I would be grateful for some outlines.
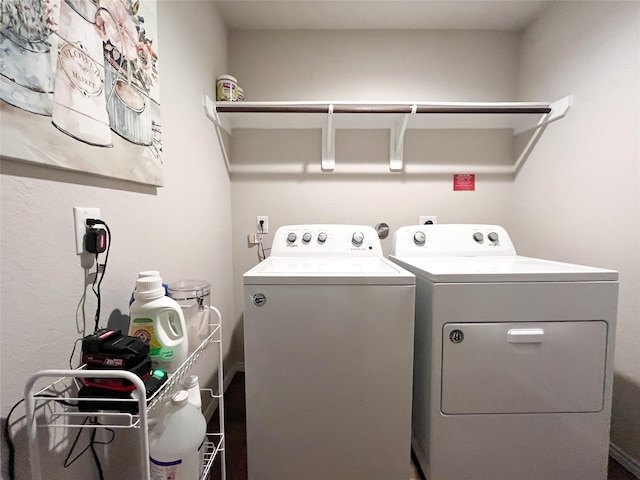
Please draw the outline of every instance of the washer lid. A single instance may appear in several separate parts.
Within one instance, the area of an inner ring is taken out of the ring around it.
[[[616,271],[599,268],[520,256],[442,257],[396,257],[389,257],[408,270],[434,283],[464,283],[487,282],[523,282],[554,281],[559,282],[582,281],[617,281],[619,275]]]
[[[270,257],[245,273],[243,277],[245,284],[376,284],[390,285],[394,284],[415,285],[415,276],[396,264],[383,257],[364,257],[360,258],[346,257]]]

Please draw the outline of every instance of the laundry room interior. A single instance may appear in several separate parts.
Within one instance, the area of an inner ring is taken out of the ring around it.
[[[23,403],[8,418],[13,405],[25,396],[25,384],[38,371],[68,368],[79,340],[90,333],[98,302],[93,293],[96,265],[76,253],[73,207],[97,208],[110,229],[108,263],[101,284],[101,327],[128,324],[129,304],[140,271],[158,270],[164,282],[200,278],[210,283],[210,302],[221,316],[220,358],[208,351],[195,368],[201,385],[213,387],[220,371],[225,388],[245,372],[245,294],[242,276],[269,255],[278,228],[295,225],[388,225],[388,236],[379,239],[384,257],[391,255],[393,234],[403,226],[418,225],[422,216],[434,217],[439,224],[499,225],[507,231],[519,255],[618,271],[618,290],[608,455],[640,479],[640,50],[640,4],[636,1],[407,1],[333,0],[195,1],[157,0],[153,3],[158,29],[163,185],[154,185],[1,156],[1,352],[1,418],[13,433],[17,479],[31,479],[29,421]],[[216,112],[216,79],[231,74],[244,91],[244,103],[347,105],[364,108],[390,104],[407,112],[366,123],[371,114],[352,113],[342,128],[343,113],[286,113],[273,120],[265,114]],[[465,113],[431,114],[433,126],[411,128],[414,105],[475,106],[490,105],[551,104],[552,122],[543,113],[525,130],[465,123]],[[100,478],[88,452],[69,468],[63,466],[75,434],[64,435],[38,432],[40,467],[47,479]],[[116,432],[113,444],[96,446],[107,478],[137,478],[137,450],[125,447],[137,439],[137,432]],[[0,140],[8,143],[8,103],[1,101]],[[2,439],[2,478],[9,478],[7,441]],[[268,217],[268,231],[261,232],[257,216]],[[202,404],[208,420],[216,415],[214,406]],[[246,126],[233,128],[238,116],[247,117]],[[234,465],[227,461],[226,475],[233,480]],[[321,119],[305,127],[308,116]]]

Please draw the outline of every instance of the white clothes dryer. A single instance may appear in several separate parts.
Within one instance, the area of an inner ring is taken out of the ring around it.
[[[343,225],[299,225],[282,227],[275,234],[270,257],[244,274],[244,326],[248,480],[406,480],[410,474],[411,403],[415,290],[415,276],[384,257],[377,234],[372,227]]]
[[[429,480],[606,480],[607,474],[614,344],[618,285],[616,271],[518,256],[505,229],[492,225],[439,225],[401,227],[394,235],[391,259],[416,275],[416,300],[412,448],[422,470]]]

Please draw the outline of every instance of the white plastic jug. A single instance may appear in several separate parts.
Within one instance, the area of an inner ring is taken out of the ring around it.
[[[203,468],[202,455],[206,430],[206,420],[197,408],[188,402],[188,392],[181,390],[173,395],[170,402],[164,410],[164,414],[149,432],[149,447],[151,480],[199,480]]]
[[[181,307],[172,299],[167,297],[160,277],[146,277],[137,279],[134,295],[135,300],[130,307],[130,318],[129,335],[138,337],[150,345],[150,357],[154,369],[162,369],[169,373],[175,372],[188,357],[188,340],[185,322]]]

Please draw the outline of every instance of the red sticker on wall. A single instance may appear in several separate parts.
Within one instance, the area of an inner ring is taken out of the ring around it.
[[[475,174],[453,174],[453,191],[475,191]]]

